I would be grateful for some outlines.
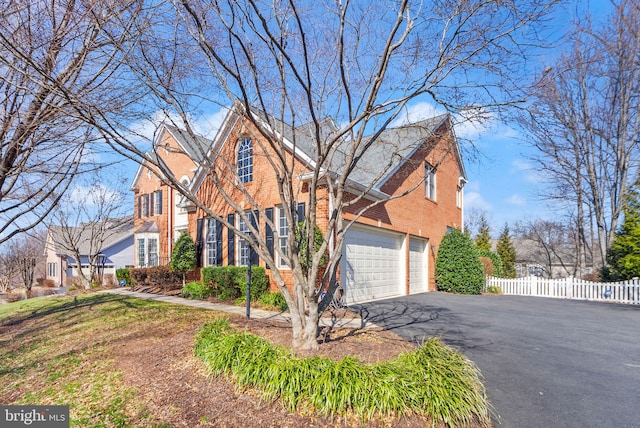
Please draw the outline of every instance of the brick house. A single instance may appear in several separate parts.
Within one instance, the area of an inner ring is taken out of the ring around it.
[[[134,267],[146,267],[168,264],[174,243],[181,233],[188,230],[188,209],[185,205],[183,195],[168,185],[151,162],[144,161],[140,165],[130,188],[134,193]],[[155,161],[161,160],[180,182],[187,187],[191,185],[195,171],[211,142],[203,138],[195,140],[184,131],[167,124],[162,124],[153,143],[153,151],[148,155]]]
[[[434,268],[438,246],[449,228],[461,229],[463,222],[463,185],[467,181],[449,115],[442,115],[418,123],[387,129],[361,160],[351,176],[348,192],[353,199],[366,192],[366,197],[343,212],[345,221],[352,219],[359,208],[377,200],[379,204],[365,212],[345,234],[340,270],[340,282],[345,292],[346,304],[395,296],[424,292],[435,289]],[[213,142],[202,140],[201,144],[210,144],[209,159],[236,168],[234,179],[215,182],[209,176],[209,166],[189,175],[198,162],[185,160],[171,162],[176,166],[175,175],[188,177],[192,192],[213,212],[241,230],[246,229],[243,219],[221,194],[220,188],[245,210],[259,209],[252,218],[260,233],[264,233],[268,249],[288,285],[294,283],[291,273],[274,250],[274,246],[285,245],[290,229],[280,207],[282,203],[273,171],[267,157],[274,154],[265,137],[248,118],[239,113],[239,109],[231,108]],[[245,265],[249,262],[267,267],[263,261],[256,258],[247,243],[214,218],[208,218],[202,210],[187,207],[187,229],[198,245],[200,266]],[[142,260],[149,261],[150,250],[147,239],[158,239],[159,254],[170,254],[171,242],[180,230],[175,221],[177,206],[169,196],[166,212],[147,214],[144,196],[159,190],[170,196],[171,190],[142,166],[134,183],[138,216],[136,220],[137,266],[143,266]],[[296,158],[293,188],[298,190],[296,197],[298,212],[302,215],[307,207],[305,185],[314,162],[312,139],[304,137],[304,127],[292,128],[278,121],[280,141],[288,148],[287,156]],[[326,228],[333,196],[321,189],[318,194],[317,224]],[[180,141],[168,128],[161,142],[170,145]],[[246,194],[237,190],[238,183],[233,180],[241,180]],[[326,122],[327,132],[331,132],[332,122]],[[251,206],[247,201],[247,194],[254,201]],[[340,158],[333,164],[340,168]],[[275,226],[268,226],[265,217]],[[170,149],[164,155],[173,156]]]

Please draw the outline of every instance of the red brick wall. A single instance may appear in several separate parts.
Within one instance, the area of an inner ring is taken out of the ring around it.
[[[149,169],[142,166],[134,192],[134,231],[149,221],[155,221],[159,228],[159,258],[170,258],[173,242],[173,221],[175,214],[174,191],[167,185],[162,183],[155,173],[149,174]],[[159,145],[167,148],[158,148],[157,153],[170,169],[178,180],[185,175],[192,178],[194,173],[195,164],[186,154],[180,153],[182,149],[169,132],[165,132]],[[162,214],[150,216],[139,218],[138,213],[139,196],[152,193],[158,190],[162,190]],[[133,256],[137,267],[137,246]],[[138,246],[136,241],[134,245]]]

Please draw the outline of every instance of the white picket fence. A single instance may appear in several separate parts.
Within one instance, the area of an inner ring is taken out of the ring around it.
[[[591,282],[571,277],[559,279],[547,279],[534,276],[513,279],[499,278],[488,276],[485,285],[485,290],[491,286],[499,286],[503,294],[510,295],[520,295],[559,298],[632,304],[640,304],[640,280],[636,278],[622,282],[605,283]]]

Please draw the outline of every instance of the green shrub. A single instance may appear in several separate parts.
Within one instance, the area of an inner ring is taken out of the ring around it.
[[[117,269],[116,272],[116,277],[118,281],[120,281],[124,280],[126,286],[130,286],[131,284],[131,278],[130,274],[131,270],[130,268],[125,268],[121,269]]]
[[[473,242],[469,237],[458,230],[452,230],[445,235],[440,245],[436,259],[435,270],[436,283],[439,290],[447,292],[466,294],[480,294],[484,285],[485,279],[478,252]]]
[[[183,297],[187,297],[193,299],[198,299],[202,300],[207,298],[213,295],[214,291],[210,286],[203,283],[199,281],[194,281],[186,284],[183,288],[181,294]]]
[[[266,292],[259,297],[259,303],[263,306],[268,309],[275,309],[280,311],[284,311],[288,310],[288,306],[286,301],[282,293],[278,292]]]
[[[503,294],[502,291],[501,287],[497,286],[489,286],[487,289],[487,293],[494,294]]]
[[[444,345],[436,338],[428,340],[416,351],[400,355],[397,359],[373,365],[365,365],[352,356],[337,362],[327,358],[314,357],[305,359],[298,358],[289,351],[248,333],[236,333],[225,318],[204,325],[198,336],[195,353],[205,364],[213,376],[228,375],[241,387],[257,388],[267,400],[280,399],[290,412],[310,408],[325,416],[355,416],[365,421],[380,417],[418,414],[431,418],[434,425],[467,426],[473,423],[488,424],[489,420],[485,391],[476,366],[462,355]]]
[[[247,280],[247,268],[239,266],[225,266],[221,267],[207,267],[202,269],[202,282],[212,287],[220,300],[228,300],[240,298],[245,295]],[[256,300],[268,289],[268,279],[264,267],[252,266],[251,297],[252,300]]]
[[[186,273],[195,269],[196,267],[196,257],[197,252],[195,244],[189,233],[183,232],[176,242],[171,255],[170,266],[171,270],[182,273],[183,285],[184,285]]]

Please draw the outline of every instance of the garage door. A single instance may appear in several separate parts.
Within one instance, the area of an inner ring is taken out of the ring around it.
[[[346,233],[343,248],[341,271],[341,283],[345,291],[346,304],[349,304],[400,295],[404,294],[404,253],[402,249],[403,236],[401,235],[383,232],[378,229],[359,226],[353,226]]]
[[[428,286],[427,255],[426,256],[427,240],[411,236],[410,239],[410,294],[424,292],[428,290]]]

